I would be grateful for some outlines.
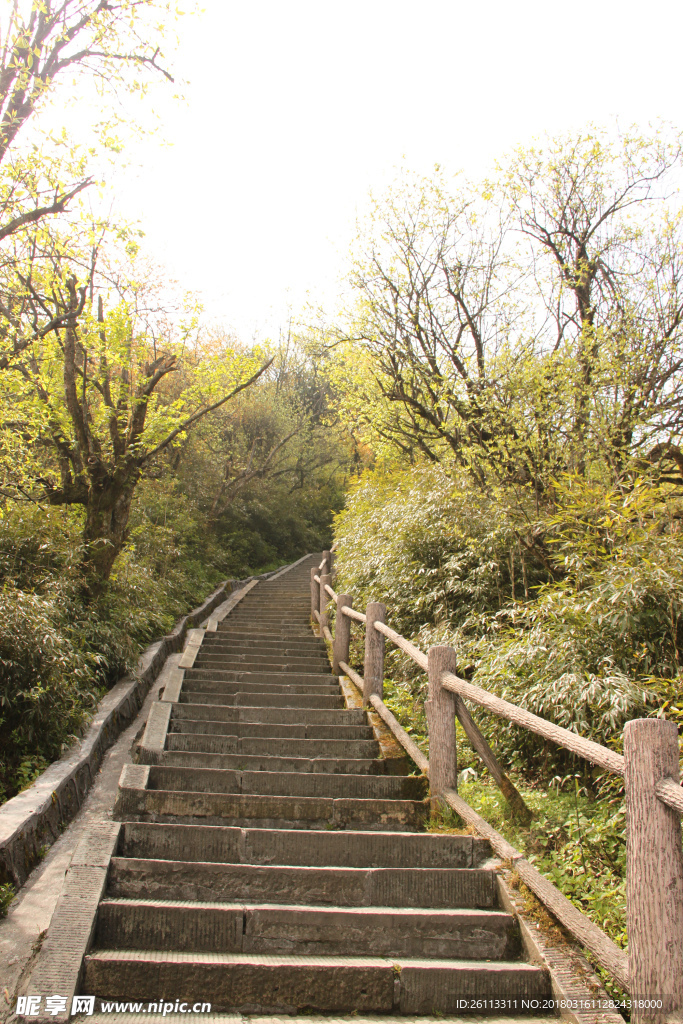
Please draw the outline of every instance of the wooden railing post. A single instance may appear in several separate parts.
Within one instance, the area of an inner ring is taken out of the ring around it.
[[[675,723],[658,719],[640,719],[627,722],[624,732],[625,786],[627,852],[627,924],[630,994],[632,1002],[631,1020],[636,1024],[664,1019],[683,1010],[683,858],[680,815],[660,801],[655,792],[656,784],[667,777],[679,781],[679,756],[678,731]],[[646,1004],[662,1000],[661,1008]]]
[[[457,752],[455,722],[455,695],[444,688],[441,682],[441,674],[446,671],[455,673],[457,668],[456,652],[452,648],[445,646],[436,646],[428,649],[428,673],[429,697],[425,705],[429,736],[429,771],[430,793],[433,798],[438,798],[445,789],[457,790]]]
[[[342,607],[353,607],[352,595],[342,594],[337,596],[337,608],[333,649],[333,673],[338,676],[340,672],[339,662],[349,663],[351,619],[342,614]]]
[[[370,602],[366,609],[366,623],[363,700],[367,703],[371,694],[377,694],[382,700],[383,696],[384,666],[385,638],[373,627],[376,621],[386,622],[386,605],[376,602]]]
[[[319,586],[314,577],[319,574],[317,567],[313,567],[310,571],[311,603],[311,619],[315,624],[317,621],[315,612],[319,612],[320,601]]]
[[[331,572],[332,556],[330,550],[324,550],[322,553],[322,568],[320,571],[321,578],[323,573],[328,574],[332,573]]]
[[[319,591],[320,605],[319,609],[320,615],[320,623],[321,631],[326,625],[329,629],[329,616],[327,609],[330,600],[329,596],[325,590],[326,585],[331,586],[331,577],[330,573],[320,574],[320,586]]]

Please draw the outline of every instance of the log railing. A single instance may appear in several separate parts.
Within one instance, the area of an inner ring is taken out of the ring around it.
[[[432,647],[426,654],[386,624],[386,606],[370,601],[364,613],[354,609],[352,595],[336,593],[332,587],[333,553],[325,551],[319,567],[311,570],[311,612],[323,635],[332,646],[333,672],[345,674],[363,694],[364,703],[379,715],[417,767],[429,778],[431,801],[447,805],[489,842],[498,856],[514,868],[523,882],[631,997],[631,1018],[635,1024],[664,1019],[683,1012],[683,854],[680,819],[683,814],[683,790],[679,782],[679,735],[675,723],[655,718],[629,721],[625,727],[623,755],[559,726],[458,677],[456,651],[446,646]],[[628,955],[620,948],[457,794],[457,757],[455,719],[459,720],[470,742],[517,815],[527,822],[532,818],[522,798],[502,768],[466,706],[466,700],[514,724],[527,729],[624,779],[627,826],[627,907]],[[428,675],[429,695],[425,705],[429,735],[428,759],[383,702],[384,648],[387,639],[406,654]],[[363,676],[348,664],[352,621],[365,625],[365,653]],[[329,603],[337,604],[334,636],[330,631]]]

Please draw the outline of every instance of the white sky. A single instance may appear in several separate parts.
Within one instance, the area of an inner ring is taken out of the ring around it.
[[[202,16],[182,20],[182,44],[173,62],[178,75],[189,80],[187,107],[164,101],[162,109],[169,149],[149,141],[128,154],[144,166],[128,169],[118,198],[121,211],[142,218],[148,251],[188,288],[201,292],[208,314],[248,337],[276,333],[290,306],[296,315],[307,298],[329,300],[341,273],[357,213],[371,188],[382,189],[400,164],[426,172],[437,162],[449,171],[480,175],[508,149],[546,131],[554,133],[616,118],[625,124],[664,118],[683,128],[683,91],[680,50],[683,33],[683,6],[679,0],[641,2],[604,0],[421,0],[344,0],[206,0]]]

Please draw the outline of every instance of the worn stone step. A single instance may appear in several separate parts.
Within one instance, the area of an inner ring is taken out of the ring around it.
[[[396,776],[336,775],[251,771],[163,766],[150,766],[147,788],[151,790],[166,790],[191,793],[232,793],[310,797],[354,798],[368,800],[423,800],[427,794],[427,780],[420,776]]]
[[[292,696],[302,696],[316,698],[320,696],[327,697],[336,697],[335,693],[328,688],[294,686],[290,688],[285,686],[268,687],[267,684],[256,684],[248,688],[243,684],[238,683],[233,687],[214,689],[204,689],[200,682],[199,688],[186,690],[183,686],[179,695],[179,703],[208,704],[223,706],[232,704],[236,694],[248,694],[254,697],[253,703],[257,705],[262,702],[263,697],[278,697],[288,698]],[[278,702],[283,705],[288,703],[287,698]],[[273,700],[266,703],[275,704],[279,703]]]
[[[543,999],[551,996],[548,972],[538,967],[522,963],[440,960],[389,959],[360,957],[268,956],[253,954],[160,952],[140,950],[100,950],[86,957],[83,993],[107,998],[124,991],[128,999],[150,999],[162,992],[167,999],[190,999],[199,991],[215,1010],[269,1010],[282,1012],[301,1009],[326,1011],[389,1012],[397,1009],[401,1014],[453,1012],[461,1008],[460,999]]]
[[[272,593],[258,596],[253,593],[244,597],[235,607],[231,613],[232,615],[247,612],[258,611],[268,616],[296,617],[294,616],[306,617],[310,616],[310,601],[306,601],[301,594],[295,596],[287,593],[279,595]]]
[[[286,830],[249,829],[200,825],[177,825],[129,822],[122,825],[119,837],[118,854],[125,857],[270,865],[367,868],[480,868],[492,856],[488,841],[469,835],[414,833],[383,833],[360,831],[308,831],[304,838]],[[487,889],[485,903],[453,904],[457,906],[494,906],[492,890]],[[491,872],[484,872],[489,884],[493,876]]]
[[[379,746],[376,740],[328,739],[273,737],[262,737],[257,730],[255,736],[236,736],[234,723],[213,723],[213,731],[206,731],[211,723],[183,721],[174,724],[174,730],[168,733],[165,745],[166,750],[204,751],[208,753],[263,756],[312,759],[317,758],[356,760],[376,759],[379,755]]]
[[[203,689],[189,690],[182,689],[179,696],[179,703],[204,704],[215,706],[229,706],[235,703],[244,703],[243,696],[254,698],[245,702],[265,706],[299,706],[299,702],[290,702],[289,697],[302,697],[311,698],[312,706],[319,706],[318,697],[330,697],[335,700],[335,694],[320,688],[295,687],[290,689],[285,687],[267,688],[263,685],[248,689],[243,689],[239,683],[236,689],[230,690],[204,691]],[[237,695],[241,695],[239,702],[234,699]]]
[[[257,683],[274,685],[280,683],[288,685],[296,684],[309,685],[330,685],[339,688],[338,679],[331,673],[280,673],[274,670],[265,672],[208,668],[194,668],[185,669],[185,684],[198,680],[210,680],[216,682],[223,681],[228,683],[233,682]]]
[[[310,601],[308,609],[297,609],[289,610],[285,603],[278,602],[278,607],[274,609],[265,605],[255,606],[246,605],[243,600],[233,609],[227,618],[234,619],[248,619],[255,624],[276,620],[281,620],[291,623],[310,625]]]
[[[114,807],[114,820],[176,821],[185,823],[230,824],[252,827],[309,829],[345,828],[398,831],[403,830],[413,831],[422,828],[428,813],[428,805],[422,801],[391,799],[371,799],[204,792],[182,792],[121,786]]]
[[[278,658],[256,654],[214,654],[200,650],[195,660],[194,668],[210,668],[214,667],[242,671],[254,671],[297,672],[317,674],[329,672],[330,668],[328,659],[295,657],[289,658]]]
[[[287,655],[295,655],[304,654],[324,658],[328,657],[324,640],[315,637],[297,642],[285,640],[232,640],[217,633],[206,633],[201,647],[213,653],[215,651],[232,651],[248,653],[261,652],[268,654],[275,652]]]
[[[367,714],[360,708],[347,709],[343,708],[319,709],[301,708],[273,708],[245,706],[210,709],[203,705],[173,704],[171,725],[177,722],[191,720],[204,722],[208,720],[209,724],[219,727],[224,723],[239,722],[271,722],[316,724],[363,725],[367,724]]]
[[[428,910],[421,908],[344,908],[231,903],[136,900],[105,900],[99,907],[95,940],[97,946],[113,949],[170,949],[185,952],[199,951],[309,955],[415,957],[488,960],[513,960],[520,954],[520,934],[513,916],[501,911],[464,909]]]
[[[287,629],[277,628],[259,629],[255,627],[251,629],[243,625],[233,626],[229,617],[220,623],[214,635],[218,638],[226,637],[230,639],[283,641],[292,640],[298,641],[303,638],[311,637],[311,628],[308,624]]]
[[[240,706],[247,707],[261,707],[290,708],[320,710],[344,709],[343,697],[325,693],[301,694],[282,691],[270,692],[266,690],[245,690],[241,689],[236,692],[214,696],[220,698],[211,702],[211,706],[222,707]],[[193,707],[197,707],[208,704],[206,700],[194,701],[194,692],[182,689],[180,704],[186,703]]]
[[[254,609],[237,607],[229,616],[233,623],[248,623],[250,628],[275,625],[284,627],[308,625],[310,618],[310,609],[307,613],[295,612],[291,613],[284,610],[276,612],[270,612],[265,609]]]
[[[309,643],[295,643],[284,641],[231,641],[216,634],[206,634],[202,644],[202,652],[213,654],[229,653],[270,657],[295,657],[325,660],[328,655],[326,647],[313,640]]]
[[[331,671],[329,658],[326,650],[309,649],[303,648],[297,649],[285,644],[268,646],[252,644],[241,641],[239,647],[235,644],[211,644],[203,643],[198,656],[209,656],[214,659],[221,657],[226,660],[232,658],[243,659],[262,660],[289,663],[293,660],[303,660],[308,664],[316,666],[313,670],[317,675],[320,671],[327,673]]]
[[[295,905],[321,905],[351,907],[454,908],[485,909],[497,908],[497,890],[494,872],[483,869],[436,868],[374,868],[233,864],[194,860],[190,861],[160,860],[116,857],[111,860],[107,888],[108,898],[229,901],[262,902]],[[301,846],[306,837],[299,834],[297,838]]]
[[[368,725],[328,725],[283,723],[237,722],[231,724],[229,732],[224,734],[240,737],[249,737],[295,739],[333,739],[372,740],[374,736],[372,728]],[[187,747],[175,747],[169,749],[192,749]]]
[[[155,761],[156,764],[175,766],[232,769],[273,772],[299,772],[337,774],[387,775],[387,763],[385,759],[335,759],[322,757],[310,758],[283,757],[260,755],[247,755],[240,753],[225,753],[222,749],[224,745],[220,737],[210,736],[184,736],[176,734],[168,738],[166,750],[162,751]]]
[[[247,737],[234,737],[224,736],[225,746],[223,753],[238,753],[284,757],[327,757],[353,759],[377,758],[379,752],[379,746],[375,740],[292,739],[280,738],[265,738],[257,736]]]
[[[231,694],[236,692],[293,693],[316,693],[336,695],[341,693],[339,683],[331,676],[327,678],[333,682],[321,683],[311,683],[287,682],[287,676],[279,677],[278,682],[254,682],[246,680],[225,681],[221,679],[199,678],[193,677],[184,681],[183,686],[183,692],[192,694],[199,693]],[[298,677],[293,675],[288,678],[294,679]]]

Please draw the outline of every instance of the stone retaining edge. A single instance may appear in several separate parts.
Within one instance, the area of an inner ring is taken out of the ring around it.
[[[304,557],[296,562],[284,567],[239,581],[228,580],[209,596],[201,605],[179,620],[172,632],[144,650],[133,673],[122,677],[102,699],[83,739],[61,758],[50,765],[30,787],[0,806],[0,884],[11,881],[18,889],[25,883],[30,873],[80,808],[90,788],[106,751],[137,715],[150,688],[161,671],[168,656],[181,650],[188,630],[197,626],[222,602],[227,588],[229,593],[244,586],[253,580],[267,580],[302,562]]]

